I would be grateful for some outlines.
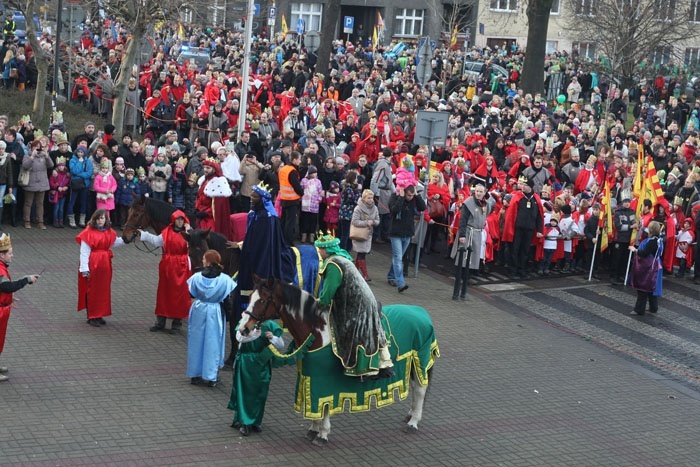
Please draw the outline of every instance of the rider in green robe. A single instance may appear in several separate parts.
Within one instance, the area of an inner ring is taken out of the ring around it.
[[[248,336],[244,336],[237,332],[236,339],[241,343],[235,358],[233,376],[232,390],[228,408],[236,411],[231,427],[238,428],[242,436],[248,436],[251,431],[260,432],[271,376],[272,363],[269,359],[264,363],[260,362],[259,354],[271,343],[281,352],[284,348],[284,343],[281,337],[283,330],[276,322],[270,320],[260,323],[259,329],[255,329]]]
[[[339,246],[339,240],[332,235],[320,236],[315,243],[323,260],[320,272],[323,278],[322,287],[319,293],[318,299],[321,306],[330,310],[331,331],[333,350],[344,366],[346,374],[352,376],[368,376],[389,377],[393,375],[393,364],[390,357],[384,330],[381,323],[381,306],[353,262],[352,257]]]

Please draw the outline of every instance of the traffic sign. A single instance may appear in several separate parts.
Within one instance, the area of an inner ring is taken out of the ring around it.
[[[301,18],[299,18],[296,24],[296,32],[301,35],[302,34],[304,34],[305,28],[305,23],[303,19]]]
[[[305,34],[304,40],[304,44],[308,52],[311,53],[315,52],[320,46],[320,34],[316,31],[310,31]]]
[[[276,8],[275,6],[271,6],[269,9],[268,19],[276,19]]]
[[[344,27],[343,32],[346,34],[351,34],[353,33],[354,25],[354,17],[350,16],[345,16],[344,19]]]
[[[254,4],[254,16],[259,16],[260,14],[260,4]]]

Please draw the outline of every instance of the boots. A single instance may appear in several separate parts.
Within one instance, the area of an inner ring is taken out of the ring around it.
[[[683,259],[680,259],[679,269],[677,273],[676,272],[675,277],[679,278],[683,278],[685,274],[686,271],[687,261],[684,257]]]
[[[64,221],[63,219],[59,219],[58,222],[58,228],[64,228]]]
[[[157,316],[156,322],[150,329],[151,332],[156,332],[160,331],[164,329],[166,324],[166,317],[162,316]]]
[[[68,215],[68,219],[69,227],[74,229],[76,228],[75,215]]]
[[[315,234],[311,233],[313,234],[309,234],[309,243],[313,245],[315,241]]]
[[[301,243],[306,243],[307,239],[307,234],[302,233],[300,239]]]
[[[173,319],[171,325],[170,334],[179,334],[181,331],[182,325],[182,321],[179,319]]]
[[[366,267],[366,259],[359,259],[359,258],[355,260],[355,263],[358,269],[367,283],[371,281],[371,279],[368,275],[368,273]]]
[[[80,214],[79,221],[78,225],[81,227],[85,227],[86,223],[85,224],[86,219],[86,215],[84,214]]]

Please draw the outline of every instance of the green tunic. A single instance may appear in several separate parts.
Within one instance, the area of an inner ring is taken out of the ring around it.
[[[261,426],[271,378],[271,363],[269,359],[264,359],[265,363],[260,363],[260,353],[268,347],[269,341],[265,336],[266,332],[271,331],[274,335],[279,337],[283,334],[283,330],[276,322],[268,320],[261,324],[261,336],[253,341],[241,344],[236,356],[233,375],[232,390],[228,408],[237,411],[232,422],[244,425],[250,425]]]

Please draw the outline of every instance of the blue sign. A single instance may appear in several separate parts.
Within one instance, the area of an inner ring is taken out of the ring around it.
[[[299,34],[303,34],[305,30],[305,23],[303,19],[301,18],[299,18],[296,24],[296,32]]]
[[[275,19],[276,17],[276,8],[275,6],[271,6],[269,9],[269,13],[268,15],[269,19]]]
[[[260,4],[254,4],[254,16],[259,16],[260,14]]]
[[[345,16],[344,18],[343,27],[343,32],[347,34],[352,34],[354,26],[354,17],[349,16]]]

